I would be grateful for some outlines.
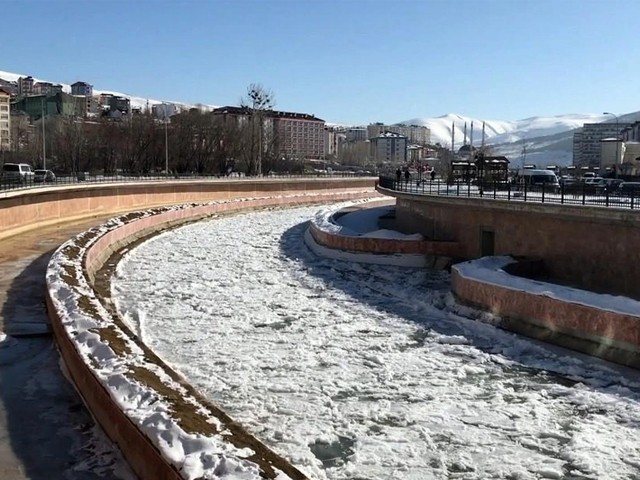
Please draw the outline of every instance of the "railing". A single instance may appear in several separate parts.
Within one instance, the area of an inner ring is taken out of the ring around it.
[[[640,190],[625,191],[622,189],[601,187],[585,184],[563,185],[559,187],[550,185],[533,186],[524,184],[514,185],[508,182],[485,182],[480,185],[460,180],[452,182],[445,182],[441,180],[411,180],[399,179],[389,176],[379,176],[379,186],[391,190],[413,194],[422,195],[464,197],[526,202],[577,205],[583,205],[632,209],[640,209]]]
[[[208,175],[188,174],[172,174],[168,176],[164,174],[140,174],[94,175],[87,173],[80,173],[56,176],[54,181],[30,179],[23,180],[7,179],[0,176],[0,191],[60,186],[93,183],[118,183],[149,181],[206,180],[232,180],[249,179],[254,180],[258,178],[342,178],[371,176],[371,174],[346,171],[328,173],[323,172],[303,174],[275,173],[259,176],[247,176],[234,173],[227,175],[222,174],[218,175],[212,174]]]

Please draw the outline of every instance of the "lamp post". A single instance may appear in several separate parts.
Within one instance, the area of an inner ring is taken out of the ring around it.
[[[168,179],[169,175],[168,164],[169,163],[168,142],[168,120],[169,118],[167,106],[166,102],[163,106],[163,110],[165,129],[165,174]]]
[[[614,173],[617,178],[617,164],[619,160],[619,120],[617,115],[610,112],[603,112],[603,115],[610,115],[614,117],[615,118],[616,132],[616,152],[614,168]],[[602,169],[602,164],[601,164],[599,169]],[[601,159],[600,163],[603,163],[602,162],[602,157],[601,155]],[[600,175],[602,175],[602,172],[600,172]]]
[[[41,98],[41,109],[42,131],[42,144],[43,160],[43,164],[42,168],[46,170],[46,147],[45,124],[45,109],[44,105],[45,95]]]

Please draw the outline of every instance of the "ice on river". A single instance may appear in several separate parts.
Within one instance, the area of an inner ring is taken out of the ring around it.
[[[130,252],[119,265],[112,289],[119,309],[150,347],[206,395],[313,479],[534,479],[538,478],[613,479],[640,478],[640,385],[633,373],[604,362],[526,339],[491,326],[489,315],[456,305],[449,292],[449,278],[446,272],[352,263],[317,257],[302,242],[306,225],[318,207],[264,211],[203,221],[158,236]]]

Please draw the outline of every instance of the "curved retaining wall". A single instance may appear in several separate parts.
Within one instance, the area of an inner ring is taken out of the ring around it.
[[[436,242],[420,240],[413,240],[378,238],[342,235],[338,233],[325,230],[320,226],[312,222],[310,225],[310,232],[316,242],[321,245],[332,249],[371,253],[376,254],[415,254],[454,257],[459,256],[459,247],[457,242]]]
[[[203,202],[269,195],[273,196],[284,195],[356,191],[370,188],[373,193],[375,182],[374,178],[325,178],[251,179],[233,180],[168,181],[160,182],[150,181],[134,183],[102,184],[84,184],[80,185],[36,188],[25,190],[0,192],[0,239],[40,226],[96,216],[102,216],[158,206],[195,202]]]
[[[483,273],[469,274],[465,269],[465,263],[452,266],[452,290],[456,297],[464,303],[490,311],[502,317],[497,325],[502,328],[629,366],[640,368],[640,316],[631,312],[640,312],[638,302],[608,295],[601,295],[570,288],[550,285],[537,292],[541,283],[509,275],[503,271],[499,272],[500,278],[492,279],[493,270],[485,269]],[[567,291],[566,297],[553,294],[554,288]],[[479,259],[476,264],[486,259]]]
[[[247,433],[235,422],[201,396],[139,341],[119,320],[106,299],[101,302],[92,286],[94,274],[115,249],[143,236],[167,226],[197,219],[216,213],[282,205],[296,205],[361,198],[372,195],[373,189],[355,191],[352,184],[344,191],[333,191],[329,193],[277,196],[157,209],[138,214],[126,215],[81,234],[60,247],[52,257],[47,274],[47,306],[60,352],[73,381],[88,407],[108,435],[120,448],[137,475],[144,479],[165,479],[192,478],[193,462],[204,456],[197,451],[178,459],[173,451],[167,449],[167,440],[146,425],[150,414],[135,409],[129,404],[123,405],[117,390],[125,388],[135,392],[143,387],[144,395],[136,394],[133,398],[153,396],[154,418],[162,412],[179,410],[183,416],[177,421],[165,415],[162,420],[187,436],[196,436],[198,444],[207,443],[207,438],[223,436],[241,452],[249,451],[239,459],[256,465],[261,476],[274,479],[281,471],[292,479],[305,479],[304,475]]]
[[[458,241],[463,249],[462,257],[468,259],[491,255],[505,255],[542,258],[550,276],[562,282],[572,283],[589,290],[603,291],[640,298],[640,264],[637,260],[640,237],[640,210],[635,210],[575,205],[568,205],[474,198],[421,195],[393,191],[378,186],[379,193],[396,198],[396,220],[401,230],[410,233],[421,233],[428,239]]]

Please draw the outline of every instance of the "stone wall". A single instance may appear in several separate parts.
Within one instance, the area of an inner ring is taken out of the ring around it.
[[[380,192],[397,197],[396,219],[400,229],[408,233],[422,233],[426,238],[434,240],[456,241],[460,244],[462,256],[469,259],[487,255],[510,255],[516,257],[533,257],[542,259],[546,270],[552,278],[590,290],[625,295],[640,299],[640,210],[633,210],[552,204],[542,204],[470,198],[421,196],[400,193],[378,188]],[[483,235],[491,241],[491,251],[483,252]]]

